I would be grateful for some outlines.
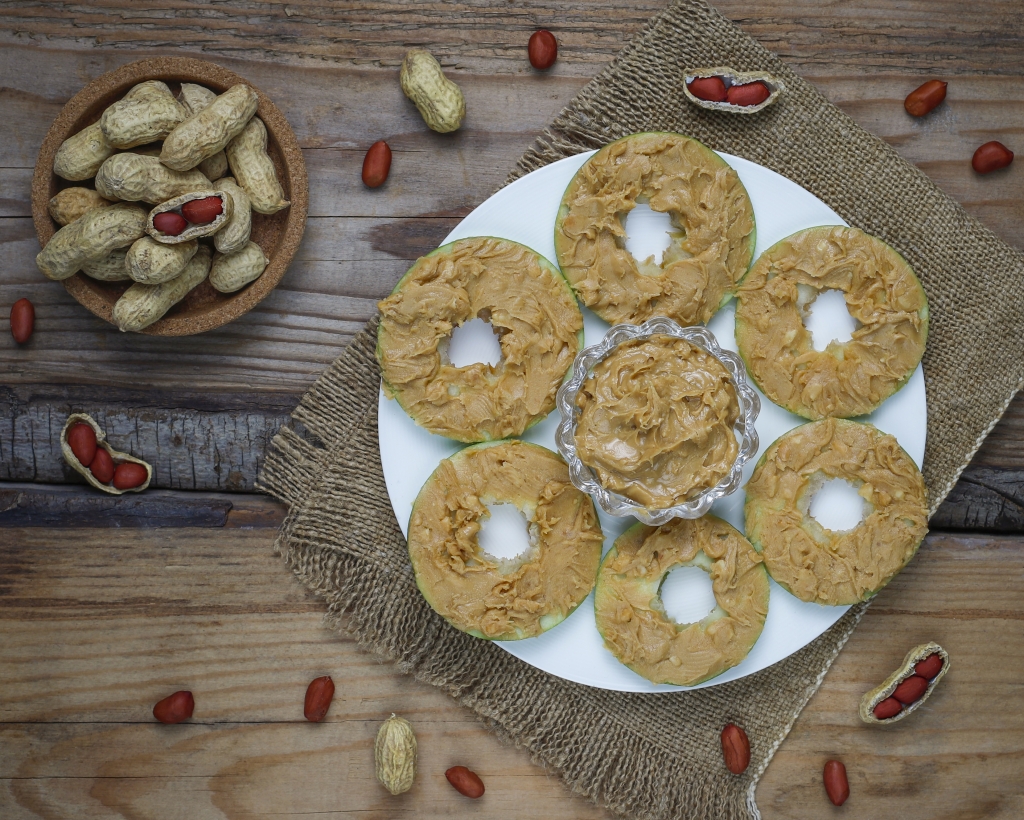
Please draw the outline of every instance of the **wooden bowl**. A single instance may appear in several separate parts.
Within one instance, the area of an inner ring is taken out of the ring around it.
[[[261,247],[269,263],[262,276],[243,289],[231,294],[220,294],[205,280],[162,318],[140,332],[160,336],[192,335],[222,326],[252,309],[276,287],[297,249],[304,230],[308,206],[308,183],[304,161],[296,137],[284,116],[268,97],[253,86],[259,98],[257,114],[264,122],[268,133],[268,151],[291,206],[270,216],[253,212],[251,239]],[[105,109],[138,83],[152,79],[164,80],[176,94],[181,81],[201,84],[218,93],[247,80],[213,63],[192,58],[166,57],[135,61],[105,74],[89,83],[64,106],[47,133],[35,167],[32,186],[32,215],[40,245],[44,247],[59,227],[48,214],[48,200],[64,187],[92,186],[92,181],[69,182],[53,174],[54,157],[63,141],[99,119]],[[112,323],[112,309],[119,296],[133,283],[96,281],[79,272],[62,282],[70,295],[97,316]]]

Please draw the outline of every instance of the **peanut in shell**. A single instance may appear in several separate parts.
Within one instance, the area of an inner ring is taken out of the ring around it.
[[[179,99],[188,112],[190,117],[202,110],[217,97],[216,93],[204,86],[192,83],[182,83]],[[205,159],[196,166],[209,180],[216,180],[224,176],[228,170],[227,156],[221,151]],[[156,153],[159,157],[159,149]]]
[[[393,796],[408,791],[414,783],[417,743],[410,722],[393,714],[381,726],[377,734],[374,747],[375,771],[378,779]]]
[[[51,217],[58,225],[65,226],[76,220],[89,210],[114,204],[109,200],[103,197],[96,190],[77,186],[61,190],[48,201],[48,212]]]
[[[149,236],[144,236],[133,243],[128,252],[125,262],[128,275],[135,282],[152,285],[167,282],[181,274],[187,264],[198,251],[198,242],[194,239],[187,242],[170,245],[159,243]]]
[[[212,189],[212,183],[198,169],[182,172],[173,171],[162,164],[157,157],[148,156],[132,153],[114,154],[102,164],[96,176],[95,182],[97,191],[106,198],[128,201],[140,201],[155,205],[186,193]]]
[[[89,211],[73,222],[57,231],[36,258],[36,264],[47,278],[58,281],[69,278],[88,263],[98,261],[108,256],[113,250],[129,245],[144,234],[146,215],[140,206],[124,203],[118,203],[110,206]]]
[[[107,256],[99,260],[83,264],[81,271],[90,278],[100,281],[123,281],[130,280],[126,263],[128,248],[121,248],[113,251]]]
[[[213,237],[214,244],[217,251],[224,254],[231,254],[243,248],[248,243],[251,231],[251,204],[248,196],[242,188],[238,186],[232,177],[224,177],[214,182],[214,189],[227,195],[231,202],[231,211],[226,223]]]
[[[239,83],[215,98],[171,131],[164,141],[160,157],[161,162],[174,170],[183,171],[193,168],[203,161],[222,151],[229,142],[241,133],[255,113],[258,105],[258,96],[250,86]]]
[[[447,133],[457,130],[464,120],[466,109],[464,96],[459,86],[445,76],[439,63],[426,49],[413,48],[406,53],[400,69],[400,83],[404,93],[415,105],[428,127],[439,133]]]
[[[939,644],[931,642],[917,646],[909,651],[900,667],[879,686],[869,691],[862,697],[859,707],[859,716],[864,723],[879,725],[888,725],[898,722],[920,707],[931,694],[937,684],[947,672],[949,668],[949,656]],[[900,712],[890,718],[880,719],[875,717],[874,710],[877,705],[891,696],[901,682],[915,674],[915,665],[933,654],[938,654],[943,662],[941,670],[929,683],[922,696],[909,705],[904,705]]]
[[[104,137],[100,123],[96,122],[70,137],[61,144],[55,156],[53,170],[56,175],[70,181],[81,181],[94,177],[105,160],[117,151]]]
[[[111,145],[121,149],[129,148],[163,139],[180,123],[186,119],[187,111],[174,97],[165,83],[157,80],[150,80],[134,86],[123,99],[113,104],[105,110],[100,120],[103,135]]]
[[[187,242],[203,237],[214,235],[226,225],[231,217],[233,204],[230,197],[222,191],[214,191],[212,183],[209,189],[182,194],[155,207],[150,213],[147,220],[146,232],[156,241],[162,244],[171,245]],[[222,201],[222,211],[208,224],[192,224],[178,235],[170,235],[162,233],[154,227],[154,218],[160,214],[171,211],[181,212],[182,207],[191,201],[209,198],[216,197]]]
[[[261,276],[269,262],[259,245],[250,240],[242,249],[231,254],[215,253],[210,274],[210,283],[216,291],[223,293],[233,293]]]
[[[104,432],[93,418],[83,413],[73,413],[68,418],[61,432],[60,439],[62,454],[69,465],[77,472],[84,477],[89,484],[98,489],[113,495],[121,495],[127,492],[141,492],[148,487],[152,479],[152,468],[150,464],[130,454],[114,450],[106,440]],[[96,435],[97,447],[107,451],[115,463],[131,462],[143,466],[147,475],[146,480],[139,486],[123,490],[97,480],[89,468],[81,464],[71,449],[67,439],[68,430],[77,423],[84,423],[90,426]]]
[[[290,205],[285,196],[272,161],[267,151],[267,133],[265,125],[258,116],[253,116],[245,127],[225,148],[229,166],[237,183],[249,196],[252,209],[263,214],[272,214]]]
[[[139,331],[151,325],[165,315],[168,310],[180,301],[193,289],[205,280],[209,271],[211,255],[210,249],[205,245],[200,245],[197,251],[180,275],[165,283],[150,285],[139,283],[133,284],[120,298],[115,304],[113,310],[113,320],[121,331]]]

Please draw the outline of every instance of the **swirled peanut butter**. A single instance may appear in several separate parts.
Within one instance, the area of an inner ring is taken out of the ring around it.
[[[718,484],[730,472],[739,450],[733,426],[739,416],[739,404],[729,372],[716,358],[685,340],[657,334],[649,338],[625,342],[595,366],[576,397],[580,412],[575,435],[578,455],[605,488],[622,494],[650,508],[665,508],[684,501]]]
[[[736,172],[707,147],[690,137],[669,133],[640,133],[615,141],[597,152],[578,171],[563,196],[555,228],[555,242],[558,264],[584,303],[609,323],[640,323],[654,316],[666,316],[686,326],[707,321],[731,295],[749,266],[754,249],[755,227],[752,204]],[[652,210],[669,214],[675,230],[659,264],[652,257],[638,264],[624,244],[627,236],[622,220],[637,202],[647,202]]]
[[[606,646],[624,664],[651,682],[693,686],[716,676],[743,661],[760,635],[766,618],[769,599],[769,580],[760,556],[738,531],[713,515],[693,520],[675,519],[657,529],[639,524],[629,529],[617,541],[601,565],[595,597],[596,621]],[[667,617],[660,596],[661,583],[672,568],[696,565],[710,574],[716,607],[697,623],[679,624]]]
[[[745,513],[747,537],[762,554],[770,576],[801,600],[834,605],[852,604],[873,596],[911,560],[927,531],[926,492],[922,474],[894,437],[883,433],[872,426],[851,421],[828,419],[798,426],[773,443],[761,459],[747,485]],[[826,479],[843,479],[856,487],[864,502],[864,519],[849,531],[830,531],[808,514],[812,498]]]
[[[923,356],[928,328],[928,307],[924,290],[909,264],[891,247],[856,228],[829,226],[800,231],[776,244],[758,258],[738,290],[736,333],[739,350],[759,387],[774,402],[805,418],[850,417],[869,413],[900,388],[912,374]],[[804,320],[813,301],[825,289],[842,291],[850,314],[859,324],[848,342],[831,341],[823,352],[815,350]]]
[[[536,445],[513,440],[465,448],[441,463],[418,494],[410,521],[408,544],[417,584],[430,606],[456,627],[477,636],[504,641],[532,637],[560,623],[581,603],[594,585],[604,539],[591,499],[571,484],[566,464],[554,453]],[[488,517],[487,504],[513,503],[526,518],[532,547],[517,559],[497,559],[481,550],[478,537],[482,521]]]
[[[429,431],[464,442],[492,440],[519,435],[554,409],[555,393],[576,354],[583,324],[580,310],[565,279],[543,258],[519,243],[486,237],[460,240],[418,260],[389,297],[378,304],[381,312],[377,351],[386,395],[396,399],[414,420]],[[487,319],[499,337],[503,359],[496,365],[476,363],[456,368],[447,357],[447,341],[453,329],[476,317]]]

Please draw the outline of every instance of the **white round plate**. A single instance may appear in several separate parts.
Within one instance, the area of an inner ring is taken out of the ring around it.
[[[537,638],[497,643],[505,650],[548,673],[589,686],[632,692],[664,692],[713,686],[747,676],[789,656],[823,633],[849,609],[801,602],[771,580],[770,604],[763,634],[743,662],[714,679],[694,688],[652,684],[626,668],[604,646],[595,624],[592,593],[564,623]],[[496,236],[520,242],[554,262],[553,226],[562,194],[575,173],[594,151],[559,160],[512,183],[481,204],[450,233],[444,243],[473,236]],[[437,464],[464,446],[419,428],[396,403],[381,396],[379,403],[379,441],[383,470],[392,506],[406,536],[413,500]],[[820,200],[787,178],[740,157],[720,154],[738,173],[752,200],[757,230],[755,257],[784,237],[809,226],[847,224]],[[926,429],[926,405],[923,370],[919,366],[907,385],[864,420],[893,435],[920,467],[923,459]],[[700,620],[713,606],[707,574],[683,569],[672,572],[662,591],[668,611],[680,622]],[[761,397],[762,410],[756,424],[760,439],[760,452],[748,463],[744,480],[749,479],[759,457],[781,434],[806,421]],[[630,247],[658,245],[664,234],[660,215],[645,217],[638,208],[639,220],[629,220]],[[812,332],[850,322],[842,305],[822,299],[809,322]],[[736,351],[732,302],[716,314],[708,326],[724,347]],[[716,503],[711,511],[743,531],[743,490]],[[522,437],[555,451],[554,436],[559,414],[556,410]],[[827,496],[825,488],[815,500],[813,512],[819,519],[850,512],[843,494]],[[607,548],[635,519],[611,517],[598,510]],[[597,343],[610,326],[584,307],[585,345]],[[495,513],[483,530],[490,539],[506,537],[509,517]],[[481,336],[462,340],[464,347],[494,347],[493,336],[484,324]],[[523,534],[511,532],[512,541],[525,541],[525,523],[518,522]]]

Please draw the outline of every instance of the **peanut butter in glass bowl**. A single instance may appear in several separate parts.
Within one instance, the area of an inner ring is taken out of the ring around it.
[[[748,383],[745,367],[738,355],[722,349],[712,333],[703,327],[681,327],[670,319],[657,317],[638,326],[623,324],[612,327],[600,344],[585,349],[576,356],[571,376],[559,389],[556,401],[562,418],[556,433],[556,446],[568,465],[572,484],[591,495],[604,511],[617,516],[631,515],[655,527],[673,518],[697,518],[705,514],[716,500],[733,492],[741,485],[743,465],[758,451],[758,437],[753,424],[760,410],[759,398]]]

